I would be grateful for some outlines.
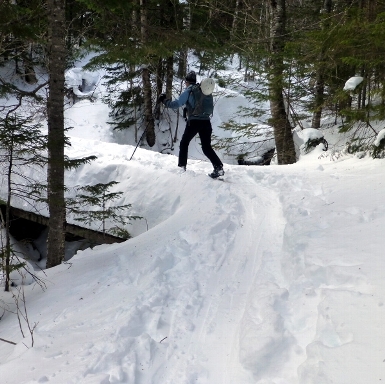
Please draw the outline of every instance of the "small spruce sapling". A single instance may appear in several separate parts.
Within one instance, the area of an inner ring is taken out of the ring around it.
[[[141,216],[131,216],[123,214],[131,208],[131,204],[118,205],[114,206],[110,204],[122,196],[123,192],[110,192],[111,188],[118,184],[115,180],[105,184],[101,183],[93,185],[78,187],[77,188],[80,193],[75,197],[67,200],[67,207],[70,213],[74,214],[74,220],[78,221],[90,226],[93,222],[100,222],[99,227],[103,234],[109,233],[125,239],[131,238],[129,233],[124,227],[130,220],[141,219]],[[113,227],[107,228],[107,222],[112,222],[116,224]]]

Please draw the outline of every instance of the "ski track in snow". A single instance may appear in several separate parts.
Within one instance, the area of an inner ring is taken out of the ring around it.
[[[71,269],[64,265],[48,273],[47,279],[55,282],[46,293],[31,297],[31,309],[34,301],[47,300],[47,307],[35,332],[35,347],[26,351],[20,342],[5,364],[0,365],[1,382],[6,384],[47,382],[97,384],[118,383],[141,384],[330,384],[377,383],[384,363],[371,364],[369,352],[363,363],[372,366],[371,371],[352,368],[346,356],[350,348],[384,348],[382,342],[367,334],[364,325],[352,320],[367,316],[363,300],[369,296],[374,303],[372,317],[379,327],[384,319],[383,302],[373,287],[383,285],[380,270],[377,276],[367,276],[364,264],[370,252],[370,242],[376,242],[372,234],[366,233],[368,246],[363,247],[362,256],[351,259],[349,249],[363,244],[350,236],[346,221],[365,230],[365,221],[384,220],[385,208],[371,212],[359,210],[355,195],[336,202],[343,194],[334,192],[340,188],[347,189],[357,181],[351,175],[334,173],[332,163],[326,170],[321,166],[312,170],[296,165],[283,173],[279,167],[228,167],[224,182],[209,180],[206,175],[209,168],[206,163],[195,162],[185,174],[161,166],[174,160],[160,155],[152,155],[151,159],[143,158],[135,167],[143,166],[146,172],[130,174],[130,163],[123,165],[112,162],[108,170],[113,180],[126,180],[130,201],[138,201],[144,190],[143,207],[152,200],[152,206],[146,208],[157,212],[147,231],[123,244],[108,246],[115,256],[113,262],[104,258],[105,246],[77,254]],[[68,289],[62,312],[49,314],[55,291]],[[29,377],[14,378],[12,361],[29,365]],[[340,237],[346,240],[343,247],[328,240],[337,220],[340,224]],[[89,323],[82,321],[82,313],[99,307],[104,300],[104,310]],[[85,268],[91,261],[95,268],[106,268],[93,287],[88,284],[94,268]],[[174,193],[166,197],[159,192],[164,181],[176,180]],[[73,339],[71,350],[65,349],[67,336]],[[379,262],[380,255],[370,254],[372,263]],[[316,173],[323,182],[312,185]],[[60,353],[50,354],[53,344]],[[342,297],[346,308],[337,307]],[[40,318],[32,309],[30,318]],[[83,174],[81,170],[77,175],[79,184]],[[325,370],[335,364],[339,369]],[[385,188],[379,188],[378,195],[383,194]],[[158,187],[152,189],[149,179]],[[73,287],[67,283],[73,279]]]

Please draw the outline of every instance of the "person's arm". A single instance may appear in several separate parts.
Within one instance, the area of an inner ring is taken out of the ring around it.
[[[191,90],[191,86],[190,86],[180,95],[179,99],[171,101],[172,100],[166,100],[164,101],[164,105],[168,108],[176,109],[185,105],[189,97]]]

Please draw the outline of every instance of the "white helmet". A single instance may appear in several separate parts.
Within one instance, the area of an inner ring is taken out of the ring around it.
[[[204,95],[210,95],[214,91],[215,85],[215,81],[211,78],[205,78],[205,79],[201,81],[200,86],[201,90]]]

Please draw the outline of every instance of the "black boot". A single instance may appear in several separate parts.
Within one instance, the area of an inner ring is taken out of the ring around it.
[[[210,174],[208,175],[212,178],[217,178],[224,175],[225,171],[224,173],[223,167],[222,165],[220,166],[215,166],[213,172]]]

